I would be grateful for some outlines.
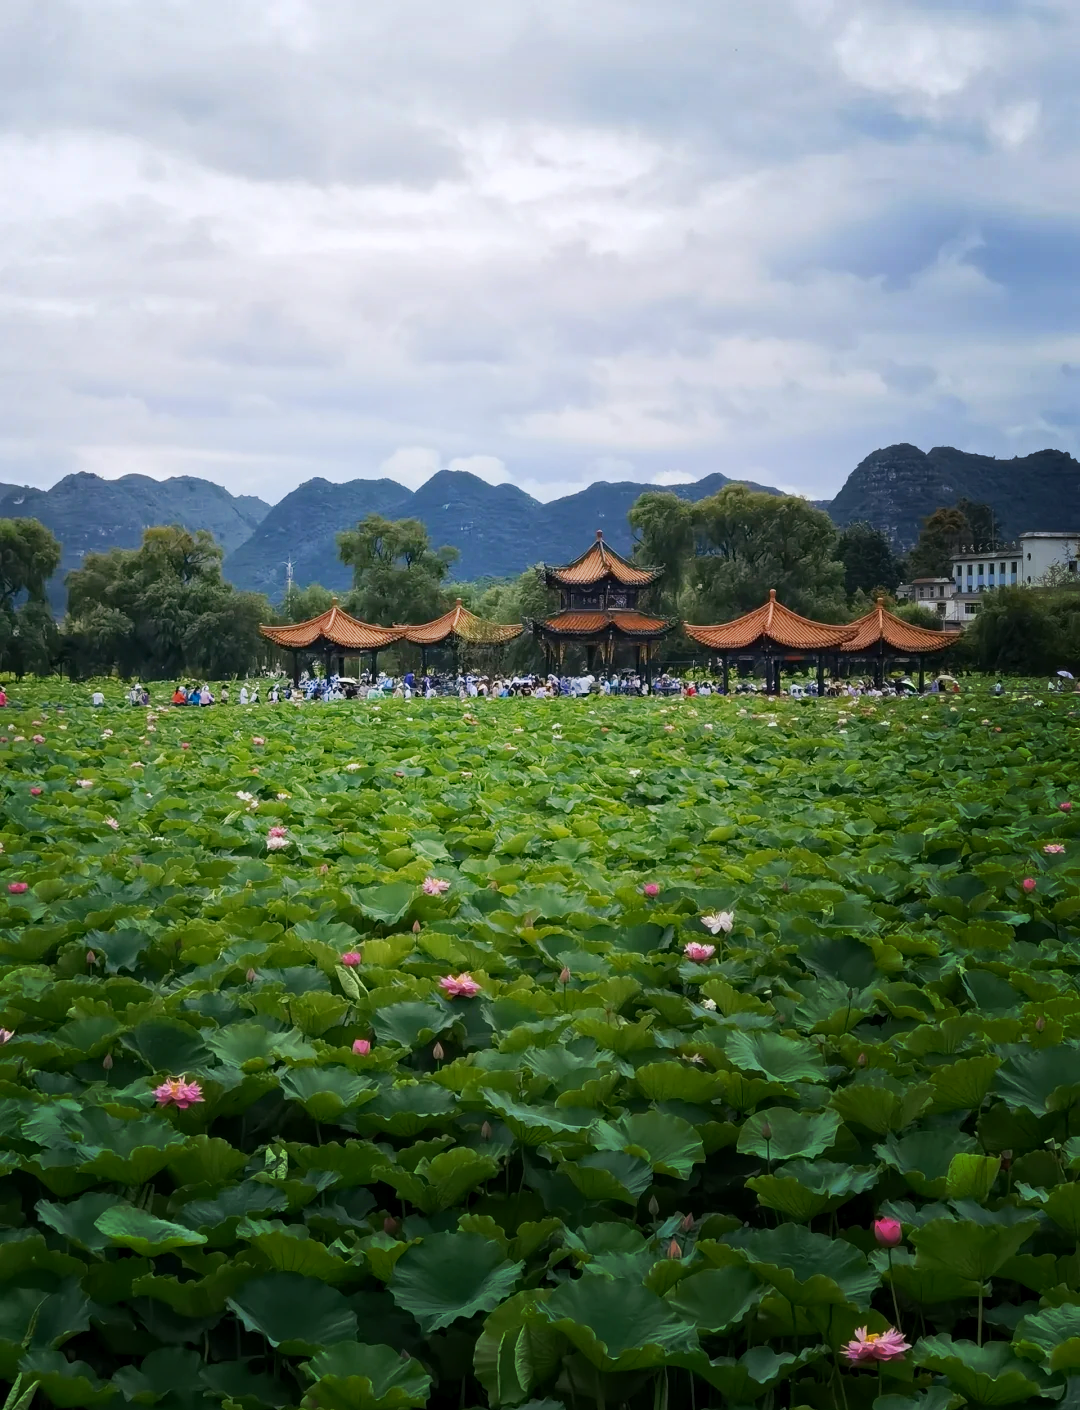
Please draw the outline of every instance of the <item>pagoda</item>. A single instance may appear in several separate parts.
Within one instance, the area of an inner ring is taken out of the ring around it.
[[[523,630],[522,624],[500,624],[478,617],[463,605],[462,599],[458,598],[454,607],[438,618],[423,624],[400,626],[394,629],[400,633],[402,640],[421,648],[421,672],[427,672],[427,651],[433,648],[448,647],[452,650],[456,667],[461,647],[495,647],[505,645],[519,636]]]
[[[679,624],[647,614],[638,609],[638,595],[657,581],[665,570],[636,566],[605,544],[602,531],[597,529],[595,542],[580,556],[567,565],[542,568],[547,587],[560,593],[560,612],[546,620],[531,622],[532,630],[544,645],[549,669],[563,664],[568,643],[584,645],[589,672],[593,671],[598,657],[607,670],[613,666],[616,647],[624,643],[633,645],[636,670],[650,680],[652,663],[663,639],[676,629]]]
[[[879,689],[883,686],[885,662],[900,659],[917,662],[918,688],[921,694],[925,683],[925,657],[946,650],[958,641],[959,633],[914,626],[886,610],[883,599],[878,597],[875,607],[867,614],[849,625],[853,633],[840,647],[841,654],[850,658],[861,658],[873,664],[876,685]]]
[[[260,632],[278,647],[292,652],[294,685],[299,681],[301,654],[308,657],[323,656],[327,678],[330,674],[334,658],[339,661],[339,674],[344,674],[345,656],[369,655],[371,675],[376,675],[378,651],[401,640],[404,629],[382,627],[360,621],[342,610],[334,597],[331,607],[317,616],[301,623],[278,626],[260,626]]]
[[[781,663],[805,661],[808,657],[816,663],[819,695],[824,693],[824,671],[826,657],[837,652],[855,635],[856,624],[835,625],[818,622],[801,616],[777,601],[775,589],[771,589],[768,600],[758,608],[732,621],[713,625],[684,624],[686,636],[706,647],[721,659],[723,692],[729,693],[729,658],[760,658],[764,662],[767,694],[780,694]]]

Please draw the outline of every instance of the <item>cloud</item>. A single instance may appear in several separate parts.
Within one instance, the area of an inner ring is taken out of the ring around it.
[[[720,471],[828,495],[869,450],[896,440],[958,444],[1004,455],[1053,443],[1080,452],[1080,430],[1062,413],[1060,364],[1080,362],[1060,329],[1076,325],[1074,259],[1080,215],[1075,68],[1080,55],[1080,12],[1064,0],[765,0],[741,8],[697,0],[515,0],[448,13],[434,0],[370,7],[339,0],[243,0],[148,6],[136,0],[55,0],[45,21],[35,0],[7,0],[0,18],[0,187],[4,192],[4,261],[0,271],[0,480],[47,484],[73,469],[201,474],[274,500],[305,479],[388,475],[414,488],[445,465],[546,498],[600,478],[660,484]]]

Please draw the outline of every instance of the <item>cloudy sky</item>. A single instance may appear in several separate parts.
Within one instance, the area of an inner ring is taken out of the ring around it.
[[[445,465],[516,483],[544,500],[604,477],[671,483],[722,470],[823,497],[873,448],[901,440],[1007,456],[1049,446],[1080,452],[1080,6],[1069,0],[381,0],[5,0],[0,7],[0,481],[48,485],[69,472],[198,474],[273,501],[315,474],[339,480],[388,474],[414,487]]]

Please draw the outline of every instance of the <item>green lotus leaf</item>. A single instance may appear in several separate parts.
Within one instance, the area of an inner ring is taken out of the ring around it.
[[[620,1151],[600,1151],[583,1156],[579,1160],[563,1162],[559,1167],[560,1173],[566,1175],[587,1200],[601,1201],[611,1199],[634,1206],[652,1182],[652,1170],[647,1161],[637,1156]]]
[[[416,887],[406,882],[395,882],[389,884],[365,888],[356,892],[356,902],[362,913],[370,919],[386,925],[395,925],[406,916],[417,894]]]
[[[1012,1049],[995,1076],[994,1087],[1010,1109],[1024,1108],[1037,1116],[1065,1109],[1080,1100],[1080,1044],[1066,1043],[1051,1047]]]
[[[489,1311],[512,1292],[523,1267],[523,1263],[506,1260],[499,1245],[477,1234],[465,1233],[445,1233],[428,1236],[417,1246],[408,1250],[395,1264],[389,1290],[396,1303],[414,1316],[426,1334],[450,1325],[462,1318]]]
[[[689,1351],[696,1339],[693,1325],[662,1299],[639,1284],[622,1285],[616,1298],[611,1295],[611,1285],[607,1280],[586,1274],[583,1278],[561,1284],[538,1309],[599,1371],[639,1370],[663,1364],[673,1351]]]
[[[549,1292],[526,1291],[515,1294],[490,1313],[476,1342],[473,1359],[474,1373],[487,1393],[489,1404],[494,1407],[522,1405],[536,1388],[553,1379],[559,1371],[567,1346],[565,1338],[543,1318],[534,1313],[538,1303],[550,1296]]]
[[[141,1056],[151,1071],[169,1074],[181,1072],[190,1073],[200,1071],[210,1058],[210,1054],[197,1029],[176,1020],[157,1018],[143,1022],[123,1037],[123,1043]]]
[[[68,1410],[72,1407],[83,1407],[93,1410],[108,1403],[116,1394],[116,1388],[108,1382],[101,1381],[87,1364],[81,1361],[68,1361],[61,1351],[41,1348],[29,1351],[20,1360],[19,1367],[29,1380],[39,1387],[53,1404],[63,1410]]]
[[[175,1211],[177,1217],[186,1227],[211,1234],[209,1242],[216,1247],[233,1242],[239,1221],[246,1216],[279,1212],[288,1207],[288,1198],[286,1194],[270,1185],[252,1180],[225,1189],[216,1198],[193,1200],[178,1207]]]
[[[127,1400],[140,1404],[153,1404],[171,1394],[179,1387],[190,1386],[197,1382],[203,1365],[202,1358],[198,1353],[180,1348],[164,1348],[152,1352],[144,1358],[139,1367],[123,1366],[113,1374],[113,1384],[121,1390]]]
[[[994,1276],[1032,1234],[1038,1226],[1038,1220],[1026,1219],[1011,1226],[997,1223],[981,1224],[966,1220],[935,1219],[911,1231],[910,1238],[916,1249],[918,1265],[951,1273],[962,1278],[982,1283]]]
[[[987,1054],[974,1057],[962,1058],[933,1070],[927,1077],[933,1093],[932,1110],[936,1112],[959,1110],[978,1110],[992,1087],[1001,1060],[995,1056]]]
[[[681,1280],[665,1299],[682,1318],[691,1322],[702,1332],[714,1333],[726,1331],[740,1323],[749,1311],[757,1305],[763,1293],[761,1282],[750,1268],[735,1266],[725,1269],[705,1269]]]
[[[289,1355],[313,1355],[324,1347],[355,1339],[357,1334],[357,1319],[345,1298],[323,1282],[291,1272],[277,1272],[250,1280],[227,1299],[228,1305],[250,1331],[260,1333],[273,1345]]]
[[[403,1357],[389,1345],[342,1343],[322,1350],[304,1366],[305,1373],[313,1382],[310,1393],[324,1410],[404,1410],[425,1405],[431,1386],[431,1377],[417,1360]]]
[[[656,1173],[683,1179],[689,1178],[694,1166],[704,1160],[704,1150],[701,1140],[689,1123],[678,1117],[655,1111],[649,1111],[621,1118],[615,1123],[599,1122],[594,1130],[593,1139],[598,1149],[625,1151],[645,1159]]]
[[[969,1135],[954,1128],[946,1130],[919,1130],[901,1138],[890,1134],[884,1143],[875,1147],[875,1153],[888,1165],[900,1171],[911,1188],[917,1193],[930,1197],[941,1198],[946,1194],[948,1170],[955,1155],[976,1153],[976,1143]]]
[[[871,1071],[866,1077],[834,1092],[830,1102],[846,1124],[858,1126],[882,1137],[890,1132],[899,1132],[908,1126],[931,1104],[932,1096],[925,1084],[906,1086],[884,1074]]]
[[[773,1386],[790,1377],[805,1366],[823,1358],[828,1353],[824,1345],[804,1348],[797,1352],[777,1351],[761,1345],[751,1348],[739,1358],[719,1357],[712,1361],[702,1349],[670,1356],[668,1364],[683,1368],[701,1377],[721,1393],[730,1404],[745,1404],[757,1399]]]
[[[591,1113],[585,1118],[570,1109],[547,1105],[538,1102],[531,1105],[515,1101],[501,1092],[490,1090],[485,1092],[485,1101],[490,1110],[500,1118],[516,1138],[526,1146],[539,1146],[554,1140],[557,1136],[575,1134],[590,1126],[595,1118]]]
[[[143,1210],[130,1205],[115,1204],[95,1218],[95,1226],[112,1244],[132,1249],[136,1253],[149,1256],[181,1248],[204,1245],[207,1241],[205,1236],[182,1225],[159,1219]]]
[[[1047,1307],[1020,1320],[1013,1335],[1012,1350],[1021,1358],[1038,1361],[1046,1373],[1063,1373],[1070,1376],[1080,1373],[1080,1306],[1068,1303],[1058,1307]]]
[[[205,1185],[220,1186],[230,1182],[247,1162],[245,1155],[222,1138],[199,1135],[190,1139],[182,1149],[170,1158],[167,1169],[180,1185]]]
[[[396,1043],[410,1050],[430,1042],[453,1026],[454,1014],[443,1004],[407,1000],[380,1007],[374,1014],[372,1020],[378,1042]]]
[[[98,1217],[111,1209],[125,1204],[114,1195],[103,1192],[91,1192],[63,1204],[55,1204],[48,1201],[39,1201],[36,1208],[40,1218],[67,1239],[92,1252],[99,1252],[110,1246],[110,1238],[95,1224]]]
[[[414,1137],[433,1126],[440,1126],[456,1109],[456,1102],[452,1094],[434,1083],[409,1082],[389,1089],[383,1088],[374,1099],[362,1107],[350,1120],[364,1134],[382,1132],[405,1137]]]
[[[283,1095],[299,1102],[316,1121],[334,1121],[348,1108],[370,1101],[377,1095],[378,1087],[372,1079],[360,1076],[343,1067],[326,1067],[309,1066],[291,1068],[282,1075],[280,1084]]]
[[[1080,1238],[1080,1188],[1073,1183],[1059,1185],[1053,1189],[1046,1201],[1045,1212],[1058,1226],[1064,1229],[1076,1239]]]
[[[880,1282],[880,1276],[858,1249],[851,1245],[811,1231],[801,1225],[785,1224],[775,1229],[744,1229],[723,1235],[725,1244],[745,1254],[754,1269],[792,1304],[808,1307],[823,1304],[851,1302],[860,1307],[868,1307],[871,1294]]]
[[[777,1161],[784,1161],[796,1158],[811,1158],[824,1152],[835,1142],[840,1125],[840,1115],[830,1108],[820,1112],[802,1113],[787,1108],[771,1107],[748,1118],[740,1129],[737,1145],[739,1152]]]
[[[461,1201],[467,1193],[496,1174],[500,1163],[493,1157],[479,1154],[465,1147],[458,1147],[420,1162],[414,1171],[405,1171],[389,1163],[380,1168],[379,1177],[384,1183],[390,1184],[425,1213],[432,1214],[452,1207]]]
[[[271,1221],[246,1219],[238,1225],[237,1236],[247,1241],[258,1250],[275,1270],[297,1274],[335,1286],[345,1280],[353,1269],[350,1264],[317,1241],[305,1225],[285,1224],[280,1221]]]
[[[763,1175],[746,1180],[747,1187],[754,1190],[763,1206],[774,1209],[799,1223],[808,1222],[818,1214],[839,1207],[848,1200],[872,1188],[880,1176],[877,1168],[846,1166],[831,1162],[796,1160],[783,1165],[772,1175]]]
[[[955,1200],[971,1199],[983,1204],[987,1200],[1001,1167],[1001,1158],[968,1154],[959,1154],[952,1157],[946,1177],[946,1191],[948,1198]]]
[[[792,1039],[776,1033],[764,1031],[752,1032],[736,1031],[728,1037],[725,1048],[728,1057],[739,1070],[760,1072],[769,1080],[786,1083],[801,1081],[817,1082],[825,1079],[825,1064],[816,1046],[803,1039]]]
[[[915,1349],[914,1363],[946,1376],[951,1386],[974,1405],[991,1407],[1015,1404],[1041,1395],[1044,1385],[1043,1378],[1030,1362],[1017,1359],[1008,1343],[993,1342],[980,1347],[969,1341],[956,1341],[948,1334],[921,1338]]]
[[[246,1410],[262,1410],[265,1405],[280,1410],[291,1402],[290,1392],[270,1374],[254,1371],[250,1361],[232,1361],[203,1365],[200,1375],[202,1382],[214,1393]]]

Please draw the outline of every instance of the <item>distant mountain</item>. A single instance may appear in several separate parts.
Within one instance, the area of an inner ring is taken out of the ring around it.
[[[193,477],[178,477],[161,481],[133,474],[109,481],[85,472],[66,476],[49,490],[13,486],[0,500],[0,518],[37,518],[51,530],[62,545],[61,565],[49,591],[55,605],[62,609],[65,599],[63,579],[67,572],[79,566],[86,552],[138,547],[145,527],[177,523],[191,530],[208,529],[227,552],[239,547],[255,530],[270,507],[252,496],[235,497],[218,484]]]
[[[467,472],[443,470],[414,493],[389,480],[358,480],[335,485],[318,478],[301,485],[271,510],[247,542],[226,559],[226,574],[238,587],[265,592],[277,602],[284,594],[286,561],[292,557],[294,579],[301,584],[316,581],[335,591],[346,591],[351,584],[351,571],[338,561],[335,535],[374,511],[391,518],[414,517],[424,522],[433,545],[458,547],[461,555],[452,573],[460,581],[516,575],[537,561],[565,562],[581,553],[598,527],[615,549],[628,554],[632,542],[626,513],[641,493],[658,486],[631,482],[598,482],[582,491],[544,504],[511,484],[493,486]],[[696,501],[733,482],[718,473],[692,484],[672,486],[675,493]],[[765,486],[752,486],[773,494],[780,492]]]
[[[884,530],[898,548],[909,549],[917,540],[923,519],[939,507],[953,505],[961,498],[988,503],[994,511],[999,533],[1007,540],[1026,530],[1080,531],[1080,463],[1065,451],[1047,450],[1005,460],[938,446],[925,453],[911,444],[899,444],[874,451],[855,468],[832,503],[825,506],[839,527],[862,519]]]

